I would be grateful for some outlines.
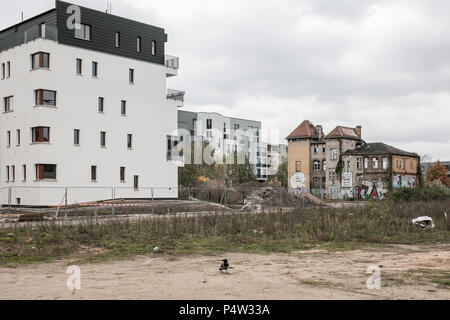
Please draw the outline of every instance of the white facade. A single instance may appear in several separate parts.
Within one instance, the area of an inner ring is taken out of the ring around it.
[[[221,114],[213,112],[198,112],[193,119],[193,123],[183,124],[183,129],[190,131],[194,137],[200,137],[209,141],[214,146],[216,159],[223,159],[223,156],[227,157],[235,152],[245,155],[249,160],[257,180],[266,181],[268,173],[268,164],[267,143],[260,142],[261,126],[261,122],[257,121],[227,117]],[[190,121],[190,116],[184,116],[185,120]],[[187,114],[191,113],[191,118],[193,113],[189,112],[179,111]]]
[[[2,204],[7,203],[7,188],[12,187],[11,204],[32,205],[57,205],[62,202],[66,187],[68,187],[68,204],[111,199],[115,191],[115,198],[151,198],[150,187],[163,188],[154,190],[154,196],[161,198],[176,198],[178,182],[176,165],[167,160],[167,137],[177,129],[177,109],[182,102],[167,99],[166,77],[177,74],[175,70],[162,65],[60,44],[55,41],[40,38],[0,53],[0,63],[11,62],[11,77],[0,80],[0,94],[3,112],[0,117],[0,183]],[[56,106],[36,106],[35,93],[37,89],[56,90]],[[37,52],[50,53],[50,68],[32,70],[31,55]],[[37,179],[36,164],[56,164],[56,179]],[[50,141],[45,143],[32,143],[32,127],[50,127]],[[14,106],[12,112],[5,112],[4,97],[13,96]],[[82,59],[82,75],[76,74],[76,59]],[[80,145],[74,145],[74,128],[80,131]],[[98,77],[92,77],[92,62],[98,62]],[[100,147],[100,132],[106,132],[106,147]],[[99,112],[98,103],[99,96],[104,98],[104,112]],[[96,181],[91,181],[91,166],[96,166]],[[134,83],[129,83],[129,69],[134,69]],[[126,101],[126,115],[121,114],[121,100]],[[127,134],[132,134],[132,148],[127,147]],[[125,181],[120,180],[120,167],[125,167]],[[11,137],[11,143],[8,147],[7,134],[9,130]],[[138,176],[138,188],[135,189],[134,176]],[[15,169],[15,180],[12,176],[12,165]],[[20,145],[16,136],[20,129]],[[26,165],[26,178],[22,167]],[[9,165],[9,181],[6,170]]]

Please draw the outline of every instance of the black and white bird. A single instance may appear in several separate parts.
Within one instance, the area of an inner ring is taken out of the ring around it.
[[[229,264],[227,259],[224,259],[222,264],[221,265],[219,269],[219,271],[222,271],[223,273],[223,269],[224,270],[228,272]]]

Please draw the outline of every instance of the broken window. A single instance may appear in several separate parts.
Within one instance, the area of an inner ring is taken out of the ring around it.
[[[321,163],[320,160],[315,160],[314,163],[314,171],[320,171],[321,167]]]

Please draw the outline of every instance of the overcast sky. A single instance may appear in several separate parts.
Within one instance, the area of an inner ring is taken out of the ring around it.
[[[112,5],[113,14],[166,28],[169,38],[165,53],[179,56],[181,64],[178,77],[168,79],[168,87],[187,91],[184,110],[220,112],[227,116],[261,120],[264,130],[279,129],[281,138],[285,137],[304,119],[323,125],[327,134],[337,125],[353,126],[362,125],[364,139],[368,142],[385,142],[402,149],[432,156],[433,160],[450,160],[450,18],[450,0],[367,1],[363,0],[157,0],[113,0]],[[9,1],[1,0],[0,25],[2,29],[18,22],[23,9],[26,19],[54,6],[54,0],[21,0]],[[106,10],[106,0],[78,0],[74,3],[102,11]]]

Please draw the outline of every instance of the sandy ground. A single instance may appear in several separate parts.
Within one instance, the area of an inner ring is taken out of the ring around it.
[[[203,255],[171,257],[160,254],[137,257],[131,260],[80,265],[81,271],[81,289],[73,291],[67,288],[66,283],[69,276],[66,272],[69,261],[67,260],[16,268],[0,268],[0,299],[214,299],[415,299],[450,299],[450,243],[431,246],[406,246],[396,245],[359,250],[332,252],[319,248],[313,250],[294,252],[290,254],[270,254],[266,255],[234,253],[222,255]],[[381,266],[381,289],[367,290],[366,283],[367,277],[366,270],[369,265]],[[228,258],[233,268],[226,274],[219,273],[218,268],[222,258]]]

